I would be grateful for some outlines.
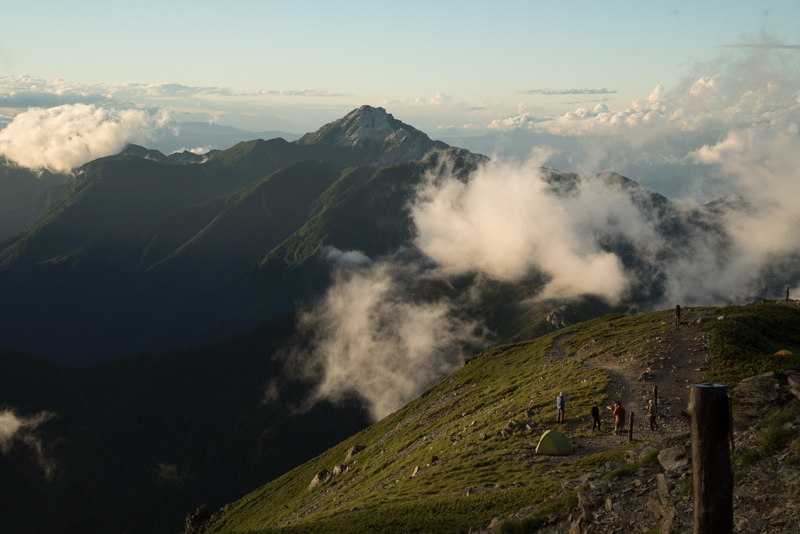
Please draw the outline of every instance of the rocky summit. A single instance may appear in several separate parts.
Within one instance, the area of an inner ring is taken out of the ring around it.
[[[365,105],[349,113],[343,117],[324,126],[315,132],[307,134],[296,142],[301,145],[315,145],[329,149],[346,148],[353,152],[364,152],[370,156],[364,163],[373,166],[390,166],[420,159],[432,150],[443,150],[451,148],[444,143],[432,140],[424,133],[396,119],[382,108],[377,108]]]

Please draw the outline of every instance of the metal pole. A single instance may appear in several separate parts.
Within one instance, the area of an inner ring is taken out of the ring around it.
[[[733,471],[731,466],[729,441],[730,421],[727,388],[723,384],[692,384],[690,391],[688,413],[690,417],[692,448],[692,466],[694,497],[694,534],[706,534],[712,532],[719,534],[733,534]]]

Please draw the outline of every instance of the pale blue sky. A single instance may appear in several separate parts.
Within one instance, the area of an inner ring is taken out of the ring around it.
[[[204,1],[79,2],[30,1],[9,3],[3,7],[3,30],[0,34],[0,76],[25,74],[43,80],[61,79],[71,83],[115,84],[128,83],[226,87],[237,93],[314,89],[340,95],[323,97],[279,95],[242,96],[194,95],[158,100],[128,96],[130,102],[195,112],[185,118],[203,120],[209,111],[221,123],[254,130],[283,129],[298,132],[310,130],[361,104],[382,105],[427,131],[440,125],[472,124],[482,129],[495,119],[512,116],[521,102],[537,117],[597,105],[591,101],[602,98],[610,110],[625,108],[635,99],[646,98],[658,83],[670,91],[691,75],[695,65],[738,52],[725,44],[763,42],[795,45],[800,43],[800,2],[544,2],[257,2],[215,3]],[[600,96],[523,94],[519,91],[550,88],[558,90],[604,88],[617,92]],[[447,106],[412,106],[413,99],[432,100],[438,92],[452,99]],[[20,110],[0,110],[8,117]]]

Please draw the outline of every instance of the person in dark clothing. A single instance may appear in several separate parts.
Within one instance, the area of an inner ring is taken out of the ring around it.
[[[675,310],[675,327],[677,330],[680,326],[681,320],[681,309],[680,305],[676,305]]]
[[[594,402],[591,413],[593,419],[592,426],[592,430],[600,431],[601,427],[600,413],[598,407],[597,402]]]
[[[648,412],[651,431],[660,429],[656,421],[657,411],[657,405],[652,401],[654,400],[649,400]]]
[[[790,292],[790,288],[788,287],[787,286],[786,293],[786,301],[790,300],[789,299]]]

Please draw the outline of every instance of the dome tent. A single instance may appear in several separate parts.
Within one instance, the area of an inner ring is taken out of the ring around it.
[[[562,433],[555,430],[547,430],[542,435],[536,449],[536,453],[540,455],[568,455],[573,453],[573,449],[571,444],[567,437]]]

